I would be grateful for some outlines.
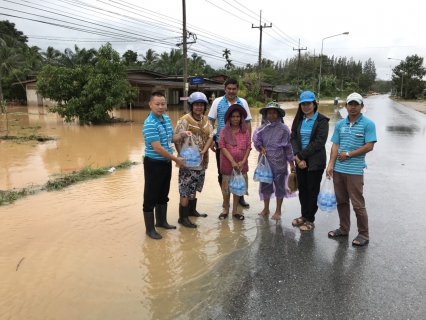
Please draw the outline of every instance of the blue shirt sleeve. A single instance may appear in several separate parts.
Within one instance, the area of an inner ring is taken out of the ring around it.
[[[376,130],[374,122],[370,121],[369,121],[366,126],[365,129],[365,141],[366,143],[373,142],[377,142],[376,131]]]
[[[338,144],[340,144],[340,134],[341,122],[338,122],[335,126],[335,127],[332,138],[331,137],[331,142]]]

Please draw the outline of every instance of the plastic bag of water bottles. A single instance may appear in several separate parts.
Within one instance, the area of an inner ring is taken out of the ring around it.
[[[262,182],[270,184],[273,180],[273,176],[272,171],[265,155],[262,154],[254,173],[253,180],[255,181]]]
[[[333,212],[336,208],[336,196],[335,196],[333,180],[332,179],[328,179],[326,178],[321,187],[320,192],[317,199],[317,203],[321,211],[327,212],[329,213]]]
[[[188,136],[185,140],[180,153],[180,157],[186,159],[182,162],[184,162],[185,166],[190,168],[192,167],[196,167],[200,166],[201,162],[201,158],[200,153],[197,146],[194,141],[192,136]],[[189,141],[191,141],[191,144],[189,144]]]
[[[229,187],[230,193],[240,196],[242,196],[246,194],[246,185],[245,180],[241,172],[234,169],[233,170],[231,178],[228,183]]]

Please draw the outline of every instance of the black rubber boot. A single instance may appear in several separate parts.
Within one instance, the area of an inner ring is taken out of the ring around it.
[[[178,223],[182,224],[184,226],[190,228],[197,228],[197,225],[193,224],[189,219],[188,216],[189,210],[189,206],[184,207],[180,205],[179,206],[179,218]]]
[[[155,210],[155,214],[156,222],[155,226],[157,227],[161,227],[167,229],[176,229],[176,226],[172,225],[169,225],[167,221],[167,204],[162,204],[160,205],[156,205]]]
[[[189,216],[200,217],[207,217],[207,214],[200,214],[196,209],[197,204],[197,200],[196,198],[192,200],[189,200]]]
[[[250,205],[244,200],[244,196],[240,196],[239,200],[239,204],[244,207],[249,207]]]
[[[162,236],[159,234],[157,232],[154,225],[154,213],[152,212],[143,212],[144,214],[144,218],[146,229],[146,234],[153,239],[162,239]]]

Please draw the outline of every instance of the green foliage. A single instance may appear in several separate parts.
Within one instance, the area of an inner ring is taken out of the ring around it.
[[[44,97],[57,102],[56,106],[50,108],[49,112],[57,112],[60,116],[64,117],[66,122],[73,122],[77,117],[81,123],[101,123],[111,118],[108,113],[121,104],[132,101],[137,96],[137,88],[132,88],[125,78],[125,71],[126,67],[120,59],[119,55],[108,43],[100,48],[96,54],[96,62],[95,66],[85,65],[78,65],[72,68],[57,67],[51,65],[45,66],[38,76],[37,87],[37,92]]]
[[[0,37],[2,37],[5,35],[9,36],[13,38],[22,43],[26,43],[28,40],[27,36],[24,35],[23,32],[19,31],[15,28],[15,24],[8,21],[9,20],[3,20],[5,21],[0,21]]]
[[[401,84],[403,87],[403,98],[410,99],[414,99],[418,96],[423,95],[423,90],[425,86],[425,81],[423,81],[423,78],[426,74],[426,70],[423,64],[424,59],[415,54],[411,56],[407,56],[405,60],[400,62],[393,70],[392,83],[399,93],[401,89]]]
[[[141,63],[137,60],[138,56],[137,52],[135,52],[131,50],[127,50],[122,56],[122,60],[125,66],[126,65],[128,67],[137,67],[141,66]]]
[[[11,204],[17,200],[26,196],[34,193],[34,190],[25,188],[20,190],[16,191],[15,190],[5,191],[0,190],[0,206]]]

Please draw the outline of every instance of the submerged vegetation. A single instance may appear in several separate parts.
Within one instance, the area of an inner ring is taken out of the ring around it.
[[[17,190],[10,190],[4,191],[0,190],[0,206],[4,205],[11,204],[15,201],[28,195],[34,194],[35,192],[33,189],[29,188],[23,188],[25,189]]]
[[[79,171],[74,171],[67,174],[63,174],[59,177],[48,181],[41,189],[49,191],[61,190],[73,184],[84,181],[99,178],[103,176],[107,175],[116,170],[122,170],[127,169],[134,165],[139,164],[139,163],[127,160],[114,166],[110,166],[97,168],[92,168],[91,166],[87,166],[83,168]],[[5,205],[11,204],[15,201],[28,195],[35,194],[35,188],[25,188],[20,190],[8,190],[4,191],[0,190],[0,206]],[[110,169],[114,168],[114,170]]]
[[[98,178],[107,175],[113,171],[112,168],[114,168],[117,170],[121,170],[126,169],[138,163],[127,160],[115,166],[102,167],[98,168],[92,168],[91,166],[87,166],[83,168],[79,171],[74,171],[70,173],[54,179],[49,181],[44,185],[43,189],[50,191],[60,190],[66,187],[79,182]]]

